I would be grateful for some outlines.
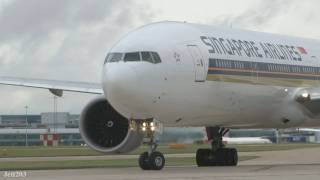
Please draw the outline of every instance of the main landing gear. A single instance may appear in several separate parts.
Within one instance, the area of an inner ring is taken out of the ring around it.
[[[164,167],[165,163],[165,159],[162,153],[161,153],[157,151],[156,152],[157,144],[154,139],[154,135],[155,127],[156,127],[155,122],[149,121],[151,122],[143,122],[142,125],[142,131],[146,132],[145,133],[144,143],[148,145],[149,146],[149,150],[148,152],[144,152],[140,155],[139,160],[139,165],[141,169],[146,170],[160,170]]]
[[[225,148],[225,147],[222,141],[222,137],[230,130],[224,128],[214,127],[206,127],[207,135],[208,136],[208,140],[211,140],[211,149],[198,149],[196,155],[196,162],[199,167],[204,166],[236,166],[238,162],[238,157],[237,150],[233,148]]]

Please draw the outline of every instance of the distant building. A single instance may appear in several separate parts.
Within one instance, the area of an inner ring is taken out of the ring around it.
[[[78,128],[79,126],[80,119],[80,115],[76,114],[70,114],[68,123],[66,124],[66,128]]]
[[[44,112],[39,115],[35,115],[31,114],[26,116],[27,115],[0,115],[0,128],[18,128],[25,127],[26,125],[26,121],[27,119],[29,129],[30,128],[48,128],[52,129],[59,128],[75,128],[79,127],[79,123],[80,115],[76,114],[70,114],[67,112],[56,112],[58,113],[50,112]]]
[[[36,124],[40,124],[41,122],[41,116],[39,115],[27,115],[27,118],[26,115],[0,115],[0,121],[2,126],[13,126],[11,125],[23,126],[21,125],[25,126],[26,122],[26,118],[29,125]]]
[[[316,142],[320,143],[320,131],[315,133],[315,138]]]
[[[67,123],[69,123],[70,115],[68,112],[56,112],[58,113],[50,112],[43,112],[45,113],[41,113],[41,123],[42,125],[46,125],[49,128],[65,128]]]
[[[51,133],[53,133],[47,129],[26,129],[15,129],[3,128],[5,129],[0,129],[0,146],[23,146],[27,144],[30,146],[36,146],[43,145],[43,140],[41,139],[41,135]],[[59,134],[58,144],[61,145],[77,145],[84,144],[84,141],[83,141],[79,132],[79,129],[75,128],[70,128],[66,129],[64,128],[62,129],[56,129],[55,133]],[[27,140],[26,137],[26,133],[27,135]]]

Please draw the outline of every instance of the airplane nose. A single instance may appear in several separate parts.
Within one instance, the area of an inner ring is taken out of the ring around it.
[[[139,86],[138,88],[139,79],[133,67],[123,64],[114,64],[114,65],[107,67],[104,72],[103,82],[103,86],[104,92],[108,100],[111,104],[115,106],[119,106],[129,108],[128,106],[130,106],[129,101],[131,104],[135,102],[137,97],[137,94],[139,94]]]

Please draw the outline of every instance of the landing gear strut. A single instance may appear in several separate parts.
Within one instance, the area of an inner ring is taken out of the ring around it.
[[[144,152],[140,155],[139,160],[139,165],[141,169],[146,170],[160,170],[164,167],[165,163],[165,159],[162,153],[161,153],[157,151],[156,152],[157,144],[154,139],[155,123],[151,121],[147,122],[143,122],[142,125],[142,131],[146,132],[145,133],[144,143],[148,145],[150,147],[149,148],[148,152]]]
[[[196,155],[196,160],[197,164],[199,167],[204,166],[236,166],[238,162],[238,157],[237,150],[233,148],[225,148],[225,146],[222,141],[222,137],[230,130],[224,128],[216,127],[206,127],[207,134],[208,138],[208,140],[211,140],[211,149],[198,149]]]

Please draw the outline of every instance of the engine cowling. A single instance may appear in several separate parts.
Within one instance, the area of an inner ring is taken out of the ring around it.
[[[144,135],[140,132],[131,128],[130,127],[129,120],[117,112],[104,97],[100,97],[91,101],[84,109],[81,114],[80,123],[80,132],[84,140],[89,146],[98,151],[104,153],[108,154],[123,153],[129,152],[139,147],[141,143]]]

